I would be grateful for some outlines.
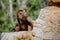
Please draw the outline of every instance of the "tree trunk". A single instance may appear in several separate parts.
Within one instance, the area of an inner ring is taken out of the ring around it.
[[[9,15],[11,19],[12,25],[13,23],[13,5],[12,0],[9,0]]]
[[[1,1],[2,10],[4,10],[6,8],[3,2],[1,0],[0,3]]]
[[[27,0],[22,0],[21,8],[22,7],[24,10],[26,8]]]
[[[17,0],[18,5],[19,9],[25,9],[26,8],[26,4],[28,4],[26,2],[28,1],[26,0]]]
[[[19,10],[21,6],[20,0],[17,0],[18,6]]]

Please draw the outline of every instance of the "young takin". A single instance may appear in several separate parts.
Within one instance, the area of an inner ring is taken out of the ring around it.
[[[14,31],[17,31],[17,29],[20,31],[31,31],[33,28],[33,24],[32,19],[28,17],[28,16],[24,10],[18,10],[17,14],[16,12],[17,18],[17,19],[19,26],[18,27],[16,26]]]

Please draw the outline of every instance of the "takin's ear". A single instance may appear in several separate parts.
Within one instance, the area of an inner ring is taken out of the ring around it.
[[[60,0],[46,0],[44,1],[51,2],[51,1],[54,2],[60,2]]]
[[[51,0],[54,2],[60,2],[60,0]]]
[[[44,0],[47,2],[52,2],[50,1],[55,2],[60,2],[60,0]]]

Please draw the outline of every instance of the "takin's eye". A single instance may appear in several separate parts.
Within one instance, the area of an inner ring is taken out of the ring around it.
[[[24,13],[21,12],[18,14],[22,15]]]
[[[21,15],[22,15],[22,13],[18,13]]]

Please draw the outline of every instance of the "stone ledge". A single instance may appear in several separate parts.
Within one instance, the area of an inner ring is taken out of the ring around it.
[[[42,33],[40,29],[39,28],[35,28],[31,31],[24,31],[16,32],[4,33],[1,34],[1,40],[8,40],[6,39],[11,40],[42,40]]]

